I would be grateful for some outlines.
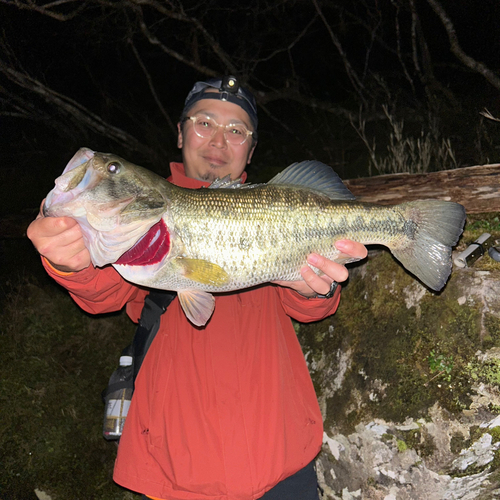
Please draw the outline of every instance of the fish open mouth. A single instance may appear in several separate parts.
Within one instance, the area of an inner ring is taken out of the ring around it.
[[[168,254],[170,247],[170,238],[166,225],[162,219],[159,222],[152,226],[146,234],[131,248],[114,263],[118,265],[139,266],[145,266],[159,263]]]

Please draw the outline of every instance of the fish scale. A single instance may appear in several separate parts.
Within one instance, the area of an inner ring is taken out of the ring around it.
[[[366,243],[386,244],[391,242],[396,246],[398,238],[403,237],[405,220],[397,210],[354,202],[334,202],[323,195],[290,187],[263,186],[247,190],[222,192],[208,189],[197,192],[173,187],[170,197],[176,201],[170,207],[171,217],[175,222],[173,229],[185,246],[185,254],[197,259],[210,260],[226,270],[232,279],[222,287],[204,286],[205,291],[228,291],[249,286],[267,281],[300,279],[300,268],[304,265],[307,255],[314,251],[332,259],[339,257],[333,243],[341,239],[356,237]],[[174,276],[175,284],[166,278],[161,284],[166,287],[179,285]],[[206,223],[206,217],[210,217],[210,224]]]
[[[190,321],[199,327],[207,323],[215,306],[213,293],[233,291],[272,281],[293,281],[301,279],[300,270],[311,252],[317,253],[337,262],[345,262],[334,246],[339,239],[349,239],[365,244],[385,245],[403,266],[432,289],[441,290],[452,271],[451,248],[458,242],[465,220],[465,209],[457,203],[435,200],[410,202],[390,207],[357,202],[331,168],[319,162],[310,161],[293,164],[265,184],[247,185],[227,179],[217,180],[211,187],[193,190],[175,186],[149,171],[111,154],[96,153],[83,147],[68,165],[47,198],[44,209],[45,216],[73,216],[79,223],[94,265],[112,264],[125,279],[143,286],[177,291],[180,303]],[[161,241],[153,235],[164,234]]]

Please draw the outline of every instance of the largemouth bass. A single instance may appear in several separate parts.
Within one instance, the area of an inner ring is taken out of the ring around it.
[[[215,307],[213,293],[233,291],[276,280],[298,280],[307,255],[314,252],[339,262],[340,256],[334,245],[337,240],[349,239],[365,244],[379,244],[388,247],[403,266],[433,290],[442,290],[451,272],[451,247],[457,243],[465,222],[465,208],[460,204],[438,200],[411,202],[389,207],[358,202],[330,167],[315,161],[294,163],[266,184],[248,185],[226,179],[215,181],[209,188],[187,189],[175,186],[154,173],[111,154],[98,153],[82,147],[69,163],[46,198],[44,216],[71,216],[80,224],[93,264],[100,267],[110,264],[128,281],[149,287],[176,291],[184,311],[191,322],[199,327],[207,323]]]

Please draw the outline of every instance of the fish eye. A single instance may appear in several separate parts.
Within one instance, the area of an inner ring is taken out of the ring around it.
[[[121,167],[120,163],[116,162],[112,162],[107,165],[107,169],[109,173],[114,174],[118,174],[120,171]]]

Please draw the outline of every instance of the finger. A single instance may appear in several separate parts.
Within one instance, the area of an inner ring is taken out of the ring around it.
[[[324,277],[319,276],[308,266],[303,266],[301,269],[301,275],[307,285],[311,290],[313,292],[320,295],[326,295],[330,291],[331,281],[327,282]]]
[[[61,236],[66,237],[67,241],[71,241],[78,237],[79,233],[81,237],[81,232],[70,219],[67,220],[42,217],[38,217],[28,226],[27,233],[28,238],[36,245],[42,243],[44,240],[54,238],[58,241],[57,238]],[[68,230],[70,232],[65,235]]]
[[[48,221],[46,217],[34,221],[28,228],[27,236],[33,243],[40,254],[48,258],[52,257],[56,255],[68,253],[68,247],[72,247],[68,254],[73,255],[78,251],[82,250],[85,246],[82,233],[78,224],[68,223],[64,220],[52,221]]]
[[[58,269],[66,272],[79,271],[89,266],[91,261],[89,251],[84,247],[82,248],[75,244],[64,248],[64,252],[53,256],[48,260]]]
[[[92,261],[82,258],[78,260],[74,259],[66,265],[59,265],[47,259],[48,262],[52,268],[58,271],[66,273],[72,273],[81,271],[89,267]]]
[[[42,218],[44,217],[43,212],[43,207],[45,203],[46,198],[44,198],[41,203],[40,206],[39,212],[36,218],[37,219]]]
[[[47,217],[39,224],[43,224],[43,227],[49,237],[50,236],[63,235],[70,239],[74,239],[82,236],[81,230],[79,225],[76,220],[66,217],[55,218]]]
[[[358,259],[364,259],[367,255],[367,251],[366,247],[362,244],[351,240],[347,240],[340,240],[335,243],[335,248],[350,257],[354,257]]]
[[[58,236],[59,234],[67,229],[66,223],[63,221],[59,221],[55,219],[40,216],[31,222],[27,229],[27,237],[37,246],[42,240],[53,237]]]
[[[348,272],[345,266],[332,261],[324,257],[317,254],[310,254],[307,259],[308,263],[315,267],[321,271],[332,280],[338,282],[342,282],[348,279]]]

